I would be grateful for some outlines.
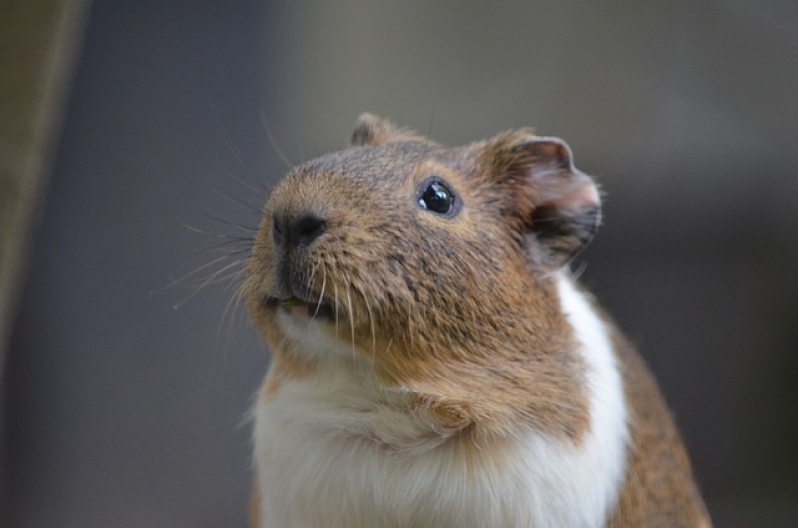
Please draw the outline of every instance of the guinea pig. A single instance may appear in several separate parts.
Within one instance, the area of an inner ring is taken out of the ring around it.
[[[360,115],[349,147],[297,166],[272,192],[254,242],[242,288],[252,320],[272,351],[272,362],[253,411],[256,474],[251,526],[263,528],[407,528],[711,526],[678,430],[650,372],[607,315],[569,273],[569,262],[593,237],[601,221],[600,194],[593,179],[575,168],[570,147],[559,138],[538,136],[530,129],[513,130],[462,147],[448,148],[372,114]]]

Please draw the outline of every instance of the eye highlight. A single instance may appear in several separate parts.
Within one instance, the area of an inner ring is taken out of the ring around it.
[[[426,181],[420,188],[420,194],[418,200],[418,204],[421,208],[440,215],[449,216],[454,215],[457,211],[459,203],[455,195],[445,183],[438,179],[433,178]]]

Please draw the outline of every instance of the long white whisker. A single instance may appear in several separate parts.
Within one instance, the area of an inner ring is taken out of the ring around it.
[[[312,291],[313,284],[320,265],[319,263],[315,263],[312,269],[309,277],[307,282],[308,286],[307,287],[309,292]],[[318,310],[318,303],[316,303],[316,308],[313,314],[310,318],[310,322],[311,321],[315,320]],[[308,300],[310,301],[310,297]]]
[[[204,270],[217,264],[218,263],[229,259],[229,255],[224,255],[214,259],[207,263],[171,281],[165,286],[159,289],[151,291],[150,294],[155,294],[172,287],[179,285],[188,279],[196,275]]]
[[[350,291],[349,279],[347,276],[346,293],[347,295],[348,313],[350,324],[353,364],[356,359],[354,318],[352,310],[352,305]]]
[[[245,263],[247,259],[239,259],[224,266],[220,269],[214,272],[207,277],[195,288],[193,292],[181,301],[175,304],[172,308],[177,309],[196,296],[200,292],[210,285],[211,285],[238,275],[240,271],[235,272],[233,275],[219,276],[234,267]],[[180,282],[185,280],[199,272],[199,271],[208,267],[208,264],[172,282],[172,286],[176,285]],[[219,259],[215,259],[211,264],[215,264],[223,260],[225,260],[230,257],[224,257]]]
[[[374,359],[376,352],[376,337],[373,314],[368,301],[367,297],[360,290],[360,294],[363,298],[366,309],[368,314],[372,337],[372,364],[374,363]]]
[[[326,274],[326,267],[322,267],[322,286],[313,316],[313,320],[317,316],[326,292],[326,283],[327,279]]]
[[[235,323],[235,317],[243,296],[242,291],[243,284],[240,280],[235,292],[226,303],[219,325],[217,332],[220,339],[224,330],[225,322],[227,320],[226,331],[226,336],[223,344],[224,350],[229,350],[233,334],[233,327]],[[241,277],[241,272],[239,271],[234,277]],[[226,288],[233,284],[235,280],[231,280],[230,284]]]
[[[335,315],[335,322],[336,338],[340,337],[339,336],[339,311],[338,290],[337,285],[333,282],[335,301],[335,305],[334,309]]]
[[[260,111],[260,115],[262,124],[267,135],[267,137],[272,147],[280,160],[283,162],[287,169],[292,169],[295,164],[291,162],[291,161],[280,147],[273,135],[271,129],[268,124],[266,117],[263,111]]]

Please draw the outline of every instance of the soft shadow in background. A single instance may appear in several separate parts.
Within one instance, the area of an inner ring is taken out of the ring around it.
[[[296,162],[342,146],[358,113],[369,109],[453,145],[519,126],[530,125],[570,142],[580,168],[597,175],[606,192],[606,223],[586,257],[584,280],[600,297],[654,368],[684,433],[717,526],[794,526],[798,521],[798,404],[793,380],[798,369],[798,207],[798,102],[798,7],[787,1],[501,3],[497,2],[120,2],[95,0],[72,95],[5,372],[5,508],[12,527],[244,526],[250,481],[249,429],[239,426],[268,363],[267,352],[247,326],[243,312],[222,317],[233,290],[217,283],[183,303],[206,272],[165,290],[171,281],[222,254],[198,251],[222,241],[213,234],[240,235],[259,222],[256,213],[238,201],[260,207],[268,187],[286,171],[269,139],[260,114],[287,156]]]

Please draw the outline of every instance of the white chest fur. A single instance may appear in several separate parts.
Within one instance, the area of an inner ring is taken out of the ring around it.
[[[364,371],[343,360],[337,368],[324,369],[324,379],[285,383],[269,402],[259,402],[255,410],[255,444],[263,528],[346,527],[350,528],[413,527],[603,527],[616,500],[625,468],[625,449],[628,436],[622,386],[607,330],[582,294],[576,291],[569,278],[559,277],[561,305],[577,337],[589,369],[591,430],[579,447],[564,444],[531,429],[521,430],[499,450],[466,452],[456,441],[442,443],[441,436],[391,403],[403,395],[390,394],[364,379]],[[307,346],[321,346],[315,337]],[[341,345],[332,344],[338,353]]]

